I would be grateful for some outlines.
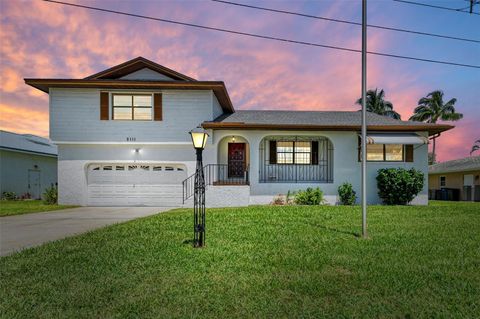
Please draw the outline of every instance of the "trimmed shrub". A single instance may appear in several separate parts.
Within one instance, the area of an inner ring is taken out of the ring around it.
[[[58,189],[56,186],[52,185],[51,187],[47,188],[43,194],[43,200],[44,204],[48,205],[52,205],[57,204],[58,200]]]
[[[323,192],[320,188],[310,188],[310,187],[305,190],[301,190],[296,193],[295,196],[294,202],[298,205],[319,205],[324,203]]]
[[[353,186],[349,183],[346,182],[344,183],[338,187],[338,192],[340,200],[341,205],[353,205],[356,203],[356,199],[357,199],[356,193],[353,189]]]
[[[415,196],[423,189],[424,181],[424,175],[422,172],[412,168],[408,170],[401,168],[386,168],[378,170],[377,180],[378,194],[385,204],[390,205],[405,205],[412,201]]]
[[[2,200],[14,200],[18,199],[16,194],[17,193],[13,192],[4,191],[2,194]]]

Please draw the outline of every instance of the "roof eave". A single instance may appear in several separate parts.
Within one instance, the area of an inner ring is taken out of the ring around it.
[[[48,93],[50,88],[83,88],[116,89],[174,89],[197,90],[212,90],[216,96],[225,112],[229,113],[233,113],[234,109],[224,82],[220,81],[181,81],[149,81],[127,80],[98,80],[76,79],[46,79],[24,78],[25,83],[42,91]]]
[[[299,130],[318,131],[322,130],[333,131],[356,131],[361,129],[361,125],[316,125],[294,124],[256,124],[240,122],[205,122],[201,125],[206,129],[234,129],[257,130]],[[412,132],[428,131],[429,136],[437,134],[448,130],[454,127],[450,125],[372,125],[368,125],[367,129],[371,131],[390,131],[401,132],[405,131]]]

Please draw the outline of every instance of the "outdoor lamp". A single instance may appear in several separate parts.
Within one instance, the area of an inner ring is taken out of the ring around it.
[[[199,126],[190,131],[190,133],[192,140],[193,145],[195,149],[199,150],[199,149],[203,150],[205,148],[208,136],[208,133],[201,127]]]
[[[205,243],[205,179],[202,158],[202,152],[206,145],[208,134],[203,128],[199,126],[190,131],[193,145],[196,151],[196,167],[194,183],[194,241],[193,243],[194,247],[203,247]]]

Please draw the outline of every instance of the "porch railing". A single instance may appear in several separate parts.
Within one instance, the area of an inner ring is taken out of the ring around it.
[[[244,167],[241,175],[233,176],[228,164],[208,164],[203,167],[205,179],[205,183],[206,187],[213,185],[249,185],[249,170],[248,166]],[[194,194],[195,174],[193,174],[182,182],[183,194],[183,204],[188,199]]]

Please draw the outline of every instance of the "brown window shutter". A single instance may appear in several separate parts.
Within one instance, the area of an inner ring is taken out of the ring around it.
[[[276,164],[277,162],[277,145],[276,141],[270,141],[269,144],[270,149],[269,156],[269,163],[272,164]]]
[[[405,145],[405,161],[408,162],[413,162],[414,160],[414,152],[413,145]]]
[[[107,92],[100,92],[100,120],[109,120],[109,93]]]
[[[154,96],[154,121],[162,121],[163,117],[162,116],[162,94],[160,93],[155,93]]]
[[[361,139],[362,138],[358,137],[358,149],[357,147],[358,153],[358,162],[361,162],[362,158],[361,151]]]
[[[311,164],[314,165],[318,165],[319,161],[319,154],[318,149],[319,151],[319,145],[318,141],[312,141],[311,144]]]

